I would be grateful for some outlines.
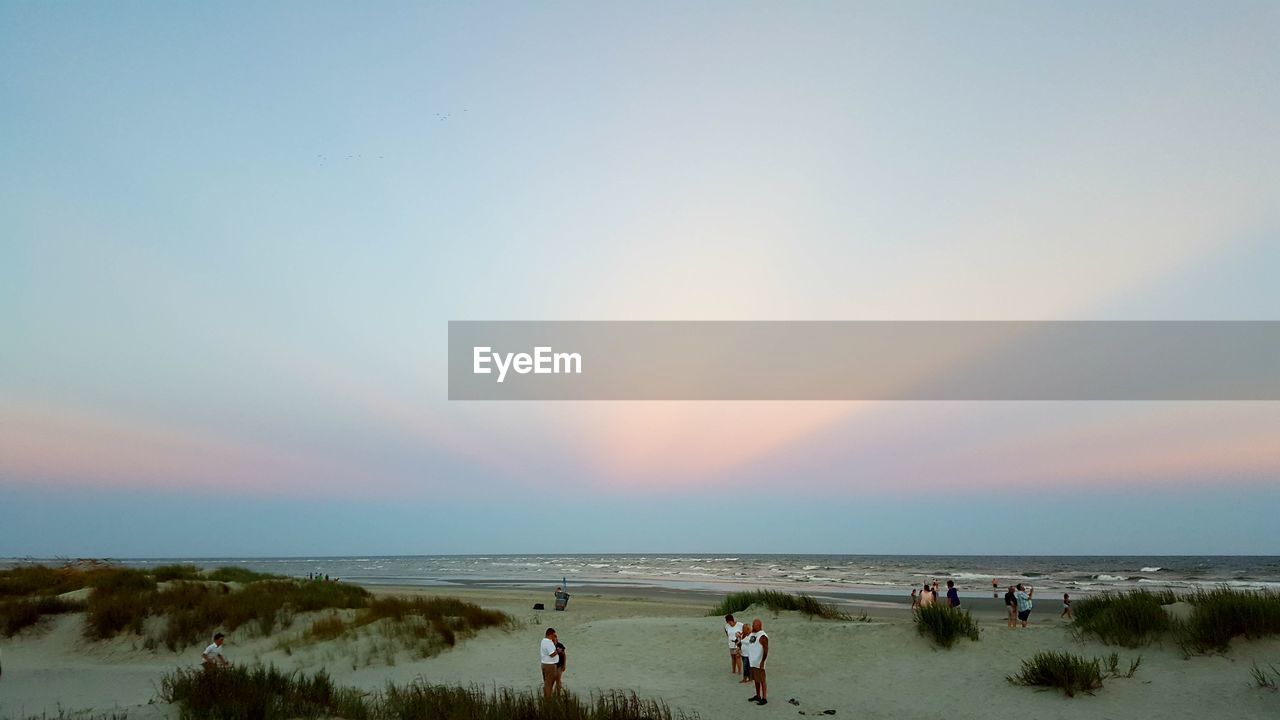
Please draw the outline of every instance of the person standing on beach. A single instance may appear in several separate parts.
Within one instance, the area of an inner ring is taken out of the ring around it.
[[[202,661],[204,669],[212,669],[216,667],[227,667],[229,663],[223,654],[222,649],[225,636],[221,633],[216,633],[213,637],[213,642],[207,646],[202,654]]]
[[[1069,621],[1073,621],[1074,617],[1071,605],[1070,595],[1064,592],[1063,599],[1063,609],[1060,617],[1068,619]]]
[[[755,689],[755,695],[748,700],[760,705],[767,705],[767,684],[765,667],[769,650],[769,639],[763,628],[762,621],[757,618],[752,621],[752,632],[750,636],[748,654],[751,664],[751,671]]]
[[[741,660],[738,643],[738,635],[741,629],[742,625],[736,621],[732,614],[729,614],[724,617],[725,623],[724,630],[727,636],[729,653],[731,662],[731,673],[736,674],[741,672]]]
[[[919,606],[921,608],[932,605],[935,599],[934,593],[930,589],[929,583],[925,583],[920,593],[919,600]]]
[[[991,582],[993,594],[993,598],[999,598],[998,587],[998,580],[994,577]]]
[[[737,636],[742,672],[743,676],[740,684],[752,683],[751,666],[749,655],[749,640],[752,630],[750,623],[744,622],[740,624],[740,630]]]
[[[920,601],[917,589],[913,587],[911,593],[911,606],[913,610],[920,606]]]
[[[1027,627],[1029,615],[1033,607],[1032,597],[1035,588],[1025,589],[1022,584],[1018,584],[1015,599],[1017,604],[1018,618],[1021,622],[1023,629]]]
[[[556,646],[558,641],[556,631],[552,628],[547,628],[545,635],[540,644],[540,664],[543,682],[544,699],[550,699],[559,681],[559,651]]]
[[[958,595],[958,591],[955,586],[954,581],[948,579],[947,584],[947,597],[949,605],[952,609],[959,608],[961,603]]]
[[[1010,629],[1016,627],[1016,609],[1017,603],[1014,586],[1009,586],[1004,599],[1008,615],[1007,624]]]

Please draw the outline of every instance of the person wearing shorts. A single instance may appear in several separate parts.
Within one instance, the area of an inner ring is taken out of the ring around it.
[[[1008,614],[1007,621],[1007,625],[1010,629],[1016,627],[1017,605],[1015,587],[1010,586],[1007,591],[1004,598],[1006,607]]]
[[[552,628],[548,628],[540,644],[540,662],[543,684],[544,698],[550,698],[559,682],[559,652],[556,646],[558,641],[556,631]]]
[[[753,620],[751,633],[748,645],[748,657],[751,663],[751,672],[756,694],[748,700],[760,705],[768,704],[767,698],[766,663],[769,650],[769,642],[768,635],[764,632],[761,620],[757,618]]]

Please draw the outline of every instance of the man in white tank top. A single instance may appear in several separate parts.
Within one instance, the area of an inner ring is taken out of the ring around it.
[[[744,640],[744,647],[746,647],[756,694],[748,700],[760,705],[767,704],[766,664],[769,651],[769,636],[764,632],[761,620],[757,618],[752,621],[752,632],[748,639]]]

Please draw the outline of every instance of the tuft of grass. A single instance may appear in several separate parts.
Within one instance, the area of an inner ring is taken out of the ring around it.
[[[720,616],[742,612],[754,605],[765,605],[771,612],[790,611],[802,612],[811,619],[815,617],[836,620],[853,620],[852,616],[840,610],[835,604],[822,602],[806,594],[793,594],[770,590],[753,590],[731,593],[726,596],[724,600],[708,612],[709,616]]]
[[[1006,678],[1013,684],[1047,689],[1058,688],[1068,697],[1073,697],[1076,693],[1081,692],[1092,695],[1094,691],[1101,688],[1103,684],[1103,674],[1099,660],[1086,658],[1065,652],[1039,652],[1029,660],[1024,660],[1020,673]]]
[[[1075,621],[1073,626],[1078,636],[1093,635],[1105,644],[1118,645],[1131,648],[1145,645],[1172,628],[1172,619],[1162,606],[1178,600],[1171,591],[1151,592],[1144,589],[1130,592],[1108,592],[1078,600],[1074,606]]]
[[[1118,654],[1113,653],[1104,659],[1096,658],[1090,659],[1064,652],[1039,652],[1029,660],[1024,660],[1021,671],[1017,674],[1006,678],[1010,683],[1042,689],[1058,689],[1071,698],[1078,692],[1092,695],[1094,691],[1101,688],[1105,677],[1132,678],[1141,664],[1141,655],[1130,661],[1127,671],[1120,672],[1120,660]]]
[[[930,638],[941,647],[950,648],[960,637],[966,637],[972,641],[979,640],[979,627],[967,610],[956,610],[945,604],[936,603],[917,608],[913,612],[913,618],[919,633]]]
[[[1187,654],[1225,651],[1235,637],[1254,639],[1280,634],[1280,594],[1273,591],[1244,591],[1221,587],[1216,589],[1197,591],[1186,598],[1193,607],[1190,616],[1176,628],[1179,644]]]
[[[345,634],[348,629],[342,618],[336,613],[316,620],[305,633],[307,639],[313,641],[326,641],[335,639]]]
[[[224,720],[232,718],[254,718],[258,720],[335,717],[351,720],[438,720],[442,718],[465,718],[475,720],[679,720],[689,716],[674,713],[660,701],[641,699],[632,693],[602,692],[585,699],[569,695],[543,700],[539,693],[501,688],[488,690],[482,688],[433,685],[420,682],[404,686],[388,684],[382,692],[367,693],[334,684],[324,671],[311,675],[268,667],[235,667],[175,671],[161,680],[160,700],[177,705],[183,720]]]
[[[1269,664],[1265,668],[1258,665],[1255,660],[1251,668],[1251,672],[1255,685],[1259,688],[1272,690],[1276,690],[1280,681],[1280,670],[1273,664]]]

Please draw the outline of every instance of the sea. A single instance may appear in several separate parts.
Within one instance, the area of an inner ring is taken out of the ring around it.
[[[118,562],[140,568],[183,561],[207,568],[233,566],[294,577],[323,576],[370,586],[416,586],[543,587],[568,583],[570,589],[643,587],[718,592],[760,587],[813,594],[834,593],[900,594],[928,580],[954,580],[963,594],[988,594],[994,580],[1002,587],[1022,582],[1040,589],[1084,594],[1140,588],[1190,590],[1223,586],[1280,591],[1280,556],[987,556],[895,555],[742,555],[685,553],[655,554],[490,555],[123,559]]]

